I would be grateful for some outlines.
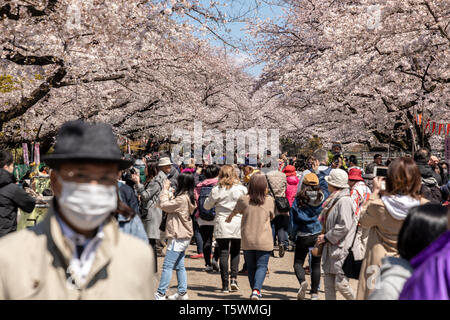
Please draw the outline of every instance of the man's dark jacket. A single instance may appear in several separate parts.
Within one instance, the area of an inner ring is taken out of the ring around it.
[[[416,161],[416,163],[420,171],[422,180],[422,184],[420,192],[422,196],[433,203],[442,203],[442,192],[439,186],[439,182],[442,178],[425,162]]]
[[[131,208],[132,208],[136,215],[140,216],[139,202],[132,188],[126,184],[121,182],[118,184],[119,188],[119,196],[121,201]]]
[[[35,199],[14,183],[14,179],[13,175],[4,169],[0,169],[0,237],[17,230],[17,207],[28,213],[32,212],[35,206]]]

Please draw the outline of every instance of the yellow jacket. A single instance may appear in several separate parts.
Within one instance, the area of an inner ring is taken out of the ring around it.
[[[260,172],[260,170],[256,169],[254,170],[249,174],[244,177],[244,183],[247,184],[248,184],[252,175],[258,172]]]

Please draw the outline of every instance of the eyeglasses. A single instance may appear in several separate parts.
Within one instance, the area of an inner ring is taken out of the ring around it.
[[[96,177],[92,175],[81,172],[67,171],[60,171],[61,177],[65,180],[73,182],[82,183],[89,183],[92,181],[96,181],[100,184],[105,185],[114,185],[117,181],[117,176],[113,174],[109,174],[102,176]]]

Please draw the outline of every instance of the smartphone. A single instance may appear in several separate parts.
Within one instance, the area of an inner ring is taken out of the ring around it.
[[[387,177],[387,173],[388,167],[383,167],[375,166],[374,169],[374,176],[383,177]]]
[[[375,167],[374,168],[374,176],[378,177],[382,177],[384,178],[381,182],[381,190],[384,191],[386,190],[386,180],[388,167],[381,167],[377,166]]]

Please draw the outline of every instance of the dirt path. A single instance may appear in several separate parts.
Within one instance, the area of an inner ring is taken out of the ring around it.
[[[239,291],[226,294],[221,293],[221,280],[219,272],[209,273],[204,271],[204,259],[192,259],[188,258],[189,255],[196,254],[196,247],[191,245],[188,249],[186,253],[185,265],[187,270],[188,286],[188,295],[191,300],[235,300],[248,299],[251,293],[247,276],[243,275],[238,275],[238,279]],[[269,259],[269,269],[270,273],[266,276],[262,291],[263,299],[284,300],[295,300],[298,292],[299,286],[298,282],[293,270],[293,264],[294,252],[287,252],[283,258],[279,258],[277,249],[274,256]],[[177,283],[176,274],[174,271],[172,279],[168,292],[169,295],[175,293]],[[325,300],[324,291],[323,278],[322,276],[318,299]],[[159,280],[161,268],[164,258],[160,257],[158,260],[158,280]],[[350,280],[351,285],[356,295],[357,280]],[[244,262],[243,254],[241,253],[239,268],[240,271]],[[306,281],[310,284],[310,276],[306,275]],[[338,293],[338,300],[345,299]],[[310,294],[307,292],[306,299],[310,300]]]

